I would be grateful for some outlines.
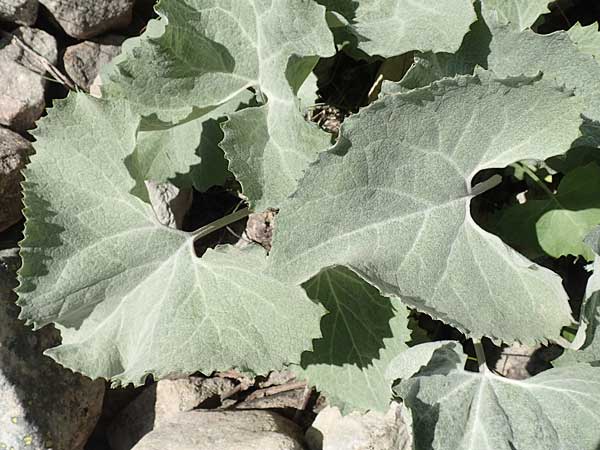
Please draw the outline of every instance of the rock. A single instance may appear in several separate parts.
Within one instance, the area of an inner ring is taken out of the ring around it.
[[[68,75],[77,85],[85,90],[89,90],[90,87],[103,66],[107,64],[116,56],[120,53],[121,44],[127,37],[115,35],[108,35],[102,38],[92,41],[87,41],[68,47],[65,52],[63,59],[65,70]]]
[[[302,437],[299,427],[289,420],[269,411],[196,411],[176,414],[171,420],[142,438],[134,448],[136,450],[303,450]]]
[[[23,25],[32,25],[36,22],[38,10],[38,0],[0,0],[0,21],[3,21],[15,23]]]
[[[0,124],[17,131],[22,131],[32,128],[35,122],[41,115],[45,106],[45,99],[44,94],[46,83],[44,78],[46,70],[39,57],[35,57],[30,51],[25,50],[22,44],[34,50],[52,64],[57,64],[57,48],[55,39],[47,33],[41,30],[24,27],[20,27],[13,32],[14,37],[7,36],[0,39]]]
[[[20,184],[23,179],[21,172],[27,161],[28,157],[33,151],[31,143],[19,135],[7,129],[0,127],[0,232],[6,229],[19,221],[22,217],[21,188]]]
[[[506,377],[514,379],[526,379],[552,367],[551,361],[561,354],[562,348],[556,345],[532,347],[517,343],[512,344],[514,345],[502,348],[498,359],[495,366],[495,371]]]
[[[337,407],[327,407],[318,414],[312,426],[306,433],[306,440],[311,450],[408,450],[413,448],[411,429],[411,423],[409,414],[403,406],[394,402],[386,414],[374,411],[370,411],[365,414],[355,412],[343,417]]]
[[[34,333],[16,318],[20,309],[14,304],[16,295],[12,291],[16,286],[15,272],[20,261],[17,248],[0,250],[0,400],[0,448],[41,450],[50,448],[57,449],[82,450],[92,431],[101,411],[104,384],[101,380],[93,381],[63,368],[47,357],[42,355],[43,350],[58,343],[59,339],[57,331],[48,326]]]
[[[67,34],[78,39],[86,39],[101,34],[106,31],[125,27],[131,22],[134,0],[40,0],[50,13],[54,19],[63,29]]]
[[[130,450],[145,434],[169,421],[172,417],[180,412],[190,411],[208,399],[221,394],[232,389],[234,384],[231,380],[222,378],[212,378],[204,379],[197,376],[174,380],[162,380],[148,387],[131,403],[120,413],[110,425],[107,432],[109,442],[113,450]]]
[[[183,220],[192,203],[192,189],[186,188],[180,189],[169,182],[159,183],[152,181],[145,181],[150,201],[152,205],[158,221],[165,226],[173,228],[181,229]]]

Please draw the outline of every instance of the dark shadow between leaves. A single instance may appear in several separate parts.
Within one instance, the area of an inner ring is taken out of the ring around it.
[[[389,322],[397,314],[389,298],[381,296],[377,290],[349,269],[341,266],[335,266],[324,270],[303,285],[309,297],[324,306],[327,311],[321,321],[322,338],[313,341],[313,350],[302,354],[301,363],[302,367],[318,364],[328,364],[341,366],[350,364],[364,369],[379,357],[380,350],[384,348],[384,339],[393,337]]]

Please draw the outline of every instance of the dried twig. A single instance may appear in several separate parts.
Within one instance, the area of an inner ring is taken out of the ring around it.
[[[48,72],[53,76],[56,81],[62,84],[72,91],[78,90],[74,83],[55,66],[46,58],[33,49],[17,36],[9,32],[0,29],[0,36],[6,37],[12,40],[25,51],[34,57],[44,68]]]
[[[293,381],[288,383],[280,385],[273,386],[267,387],[269,388],[260,389],[250,394],[244,401],[247,402],[261,398],[278,394],[284,392],[290,391],[302,388],[306,388],[307,384],[305,381]]]

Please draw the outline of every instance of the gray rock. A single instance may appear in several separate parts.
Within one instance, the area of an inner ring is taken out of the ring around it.
[[[33,332],[16,318],[20,309],[14,304],[16,295],[12,291],[16,286],[15,272],[19,264],[18,249],[0,250],[0,448],[41,450],[52,448],[58,450],[82,450],[95,425],[101,411],[104,384],[101,380],[93,381],[63,368],[49,358],[42,355],[43,350],[58,343],[59,337],[57,331],[49,327]]]
[[[291,450],[304,450],[300,430],[296,424],[270,411],[195,411],[177,414],[171,420],[142,438],[134,448],[136,450]]]
[[[152,181],[145,181],[150,201],[152,205],[158,221],[164,225],[173,228],[181,229],[184,218],[192,203],[192,190],[188,188],[184,188],[180,189],[169,182],[159,183]]]
[[[24,48],[22,44],[33,50],[54,65],[57,61],[57,48],[55,39],[45,31],[24,27],[20,27],[13,32],[15,37],[8,36],[0,39],[0,124],[17,131],[22,131],[32,128],[35,122],[41,115],[45,106],[45,100],[44,95],[46,82],[44,78],[46,70],[42,62],[29,51]]]
[[[374,411],[370,411],[365,414],[354,412],[346,416],[342,416],[338,408],[332,407],[327,407],[318,414],[312,426],[306,433],[306,440],[311,450],[409,450],[413,448],[410,415],[404,407],[397,403],[393,403],[386,414]]]
[[[0,127],[0,231],[3,231],[20,220],[22,216],[21,211],[22,207],[21,198],[21,186],[20,184],[23,179],[21,172],[25,165],[28,157],[33,151],[30,142],[19,135],[7,129]]]
[[[181,412],[190,411],[208,399],[222,394],[232,389],[234,384],[231,380],[223,378],[211,378],[190,377],[182,379],[172,380],[165,379],[148,387],[117,416],[110,425],[107,432],[108,440],[113,450],[129,450],[147,433],[167,422],[174,416]]]
[[[109,35],[94,41],[87,41],[68,47],[65,52],[63,59],[65,70],[68,75],[77,85],[85,90],[88,90],[102,67],[108,63],[116,56],[120,53],[121,44],[127,37],[115,35]]]
[[[38,0],[0,0],[0,20],[25,25],[33,25],[37,19],[38,7]]]
[[[56,21],[63,29],[66,33],[73,37],[80,39],[87,39],[98,35],[107,31],[125,27],[131,22],[134,0],[39,0],[48,10]]]

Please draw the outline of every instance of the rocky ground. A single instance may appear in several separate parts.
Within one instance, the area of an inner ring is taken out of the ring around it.
[[[144,387],[111,388],[104,380],[91,380],[62,368],[41,353],[44,349],[56,345],[61,336],[49,326],[34,332],[17,319],[19,309],[14,305],[15,272],[19,265],[18,248],[23,222],[20,194],[21,171],[33,151],[29,132],[55,99],[65,97],[69,90],[95,91],[93,83],[100,69],[117,54],[124,39],[139,34],[153,13],[151,1],[141,0],[0,0],[0,449],[113,450],[185,449],[328,450],[381,450],[409,448],[411,439],[405,424],[407,419],[401,406],[393,404],[387,414],[373,412],[343,416],[319,394],[286,372],[273,372],[268,377],[249,378],[234,371],[157,381],[148,380]],[[516,377],[527,377],[532,371],[532,349],[517,347],[499,351],[498,371]],[[242,240],[258,242],[268,248],[274,211],[251,216]],[[172,192],[158,187],[155,208],[167,225],[177,225],[182,219],[170,202],[175,197],[188,196],[185,205],[191,204],[191,193]],[[339,118],[328,110],[314,120],[337,132]]]

